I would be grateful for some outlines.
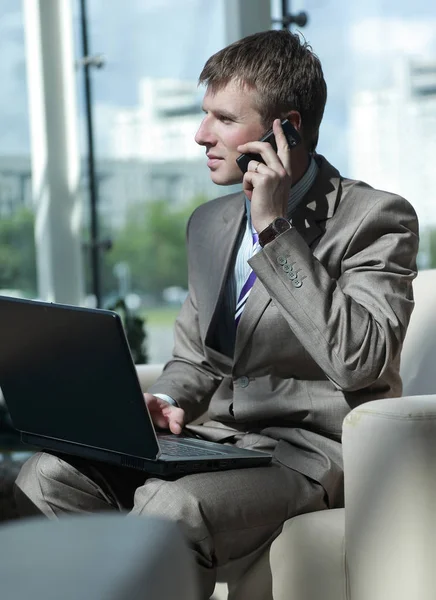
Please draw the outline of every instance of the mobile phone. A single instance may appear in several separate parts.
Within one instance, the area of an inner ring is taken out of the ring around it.
[[[288,119],[283,119],[281,123],[283,130],[288,142],[288,144],[291,149],[297,145],[302,140],[298,132],[293,126]],[[239,167],[244,174],[247,170],[249,161],[254,160],[264,163],[264,161],[259,154],[248,153],[246,154],[241,154],[236,160]],[[277,147],[274,134],[272,128],[258,141],[265,142],[269,142],[275,151],[277,151]]]

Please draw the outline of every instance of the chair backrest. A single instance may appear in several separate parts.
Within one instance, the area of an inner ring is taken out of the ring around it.
[[[146,392],[151,385],[155,383],[155,382],[161,374],[163,370],[164,364],[136,364],[136,369],[141,388],[143,392]]]
[[[415,307],[410,322],[403,347],[400,370],[403,381],[403,396],[431,394],[436,394],[436,269],[419,271],[413,286],[415,301]]]

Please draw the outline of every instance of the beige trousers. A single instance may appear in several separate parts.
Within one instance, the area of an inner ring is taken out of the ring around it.
[[[285,520],[298,514],[326,508],[324,491],[321,485],[277,462],[268,467],[252,468],[188,475],[172,480],[163,480],[137,471],[90,461],[70,456],[63,456],[42,452],[34,455],[23,466],[16,483],[16,497],[20,512],[24,515],[42,514],[54,519],[64,514],[97,512],[110,510],[125,511],[137,515],[154,515],[176,520],[194,552],[197,563],[202,598],[210,598],[215,585],[217,567],[225,565],[234,560],[247,558],[247,568],[252,564],[280,532]],[[247,439],[240,439],[237,444],[246,446]]]

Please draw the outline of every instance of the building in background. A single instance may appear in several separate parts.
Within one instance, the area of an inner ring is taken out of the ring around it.
[[[205,149],[195,144],[194,137],[203,116],[201,105],[202,93],[198,89],[196,81],[189,80],[144,78],[139,81],[138,106],[121,109],[116,115],[112,126],[110,155],[115,159],[99,161],[99,199],[102,218],[111,228],[116,229],[123,225],[130,206],[144,202],[162,199],[179,206],[192,201],[196,197],[211,198],[219,194],[211,180],[206,166]]]
[[[211,180],[206,164],[205,149],[194,142],[194,137],[203,116],[201,107],[202,95],[197,88],[196,82],[173,79],[153,79],[147,78],[140,81],[140,103],[138,107],[121,109],[115,117],[112,134],[113,143],[108,154],[111,158],[97,159],[96,169],[98,191],[99,213],[105,227],[115,231],[123,227],[130,207],[153,200],[164,200],[175,206],[181,206],[199,197],[207,199],[239,189],[240,185],[220,190]],[[0,156],[0,214],[12,214],[20,205],[30,206],[30,159],[25,157],[14,157]],[[86,204],[87,180],[83,175],[82,184],[84,206],[83,214],[86,222],[88,212]],[[82,173],[86,174],[86,163],[82,164]]]
[[[126,160],[106,159],[97,161],[97,171],[99,206],[99,213],[105,226],[114,231],[123,227],[131,207],[146,203],[153,200],[164,200],[175,207],[179,207],[192,202],[196,198],[210,199],[219,195],[220,191],[210,179],[205,156],[200,159],[186,161],[182,160],[162,161],[143,161],[136,159]],[[229,193],[226,188],[222,193]]]
[[[106,228],[116,231],[124,226],[130,207],[153,200],[165,200],[175,206],[181,206],[199,197],[209,199],[220,194],[220,190],[211,182],[206,164],[206,158],[188,161],[148,162],[137,160],[102,159],[97,162],[96,170],[99,198],[99,213]],[[11,216],[22,207],[32,208],[30,157],[0,156],[0,216],[6,217]],[[88,213],[87,196],[86,166],[83,162],[81,187],[82,191],[84,221],[86,222]],[[233,191],[226,188],[222,193]]]
[[[122,109],[116,116],[112,135],[113,143],[110,155],[118,159],[137,159],[145,161],[166,162],[197,159],[204,156],[204,149],[194,143],[193,139],[203,115],[201,107],[202,97],[195,81],[145,78],[140,80],[138,106]]]
[[[400,194],[411,202],[417,212],[422,233],[421,240],[420,263],[421,267],[427,266],[428,258],[426,243],[428,229],[436,227],[436,208],[434,158],[436,154],[436,60],[424,60],[402,59],[396,66],[394,84],[391,88],[372,91],[362,91],[355,95],[351,107],[350,132],[350,164],[352,176],[368,182],[375,187]]]

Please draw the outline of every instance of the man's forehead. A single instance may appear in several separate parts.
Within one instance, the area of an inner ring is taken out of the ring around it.
[[[239,80],[234,79],[219,85],[212,84],[208,85],[205,91],[203,101],[203,107],[210,105],[227,107],[230,110],[241,110],[245,111],[250,109],[254,109],[257,105],[257,93],[254,87],[250,86]]]
[[[252,94],[256,92],[255,86],[251,85],[241,78],[239,77],[235,77],[227,80],[216,80],[212,81],[207,85],[205,93],[212,95],[216,95],[217,93],[228,92],[236,92],[243,93]]]

